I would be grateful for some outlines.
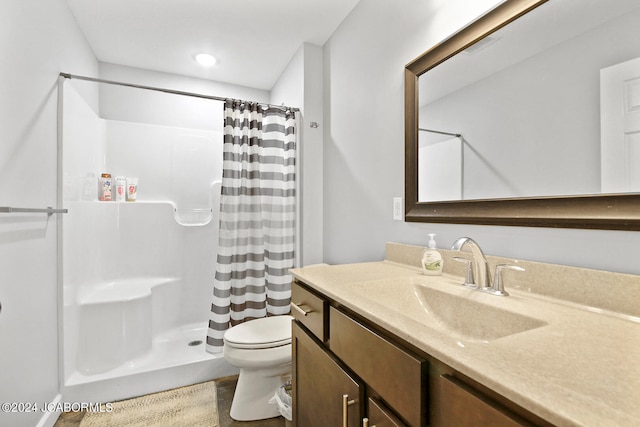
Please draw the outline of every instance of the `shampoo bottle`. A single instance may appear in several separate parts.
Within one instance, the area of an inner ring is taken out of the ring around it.
[[[430,239],[428,243],[428,248],[424,251],[422,259],[422,267],[424,275],[441,275],[443,266],[443,259],[441,254],[436,248],[436,243],[434,239],[435,234],[431,233],[427,235],[429,235]]]
[[[112,201],[112,184],[113,186],[111,174],[103,173],[100,178],[99,195],[99,201]]]
[[[117,176],[115,179],[116,184],[116,188],[115,197],[116,201],[121,201],[125,200],[126,196],[126,178],[122,176]]]

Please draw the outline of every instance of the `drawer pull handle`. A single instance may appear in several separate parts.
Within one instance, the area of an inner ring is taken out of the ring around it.
[[[308,314],[313,312],[313,310],[309,309],[305,309],[300,306],[304,305],[302,304],[299,305],[292,302],[290,304],[291,308],[292,308],[297,311],[304,316],[307,316]]]
[[[363,418],[363,427],[376,427],[375,425],[369,426],[369,419],[367,418]]]
[[[348,406],[354,404],[356,400],[349,400],[349,395],[347,394],[343,394],[342,398],[343,420],[343,427],[348,427]]]

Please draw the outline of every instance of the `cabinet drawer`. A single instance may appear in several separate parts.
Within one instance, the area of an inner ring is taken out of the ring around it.
[[[461,381],[449,375],[442,375],[440,379],[440,393],[441,403],[439,408],[441,420],[444,426],[469,427],[481,426],[504,427],[522,427],[534,425],[499,405]]]
[[[363,423],[363,427],[405,427],[407,426],[403,423],[387,410],[383,405],[372,398],[368,398],[368,426]]]
[[[318,296],[302,286],[299,282],[295,281],[292,284],[291,311],[291,315],[300,322],[319,339],[324,343],[327,339],[327,321],[326,323],[328,303],[325,299]]]
[[[395,345],[331,306],[329,316],[329,327],[330,339],[329,344],[331,351],[347,365],[366,383],[409,425],[415,427],[426,426],[428,405],[427,398],[427,361],[414,355]]]

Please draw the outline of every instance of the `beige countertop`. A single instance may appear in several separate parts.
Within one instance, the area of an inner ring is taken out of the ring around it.
[[[509,289],[510,297],[499,297],[461,287],[461,277],[448,274],[440,276],[424,276],[418,267],[387,260],[378,262],[338,265],[316,265],[292,270],[294,276],[329,297],[471,378],[501,394],[524,408],[558,426],[640,426],[640,318],[587,306],[518,289]],[[415,285],[430,287],[448,294],[502,310],[523,315],[540,323],[535,328],[501,337],[477,338],[431,325],[414,291]]]

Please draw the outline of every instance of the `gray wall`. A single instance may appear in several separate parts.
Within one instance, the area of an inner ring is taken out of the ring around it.
[[[297,131],[301,142],[298,146],[298,187],[301,199],[301,208],[298,225],[302,236],[299,258],[301,266],[323,262],[322,238],[323,228],[322,198],[323,194],[323,126],[311,127],[312,122],[323,123],[322,48],[308,43],[303,43],[280,76],[271,91],[271,103],[278,105],[286,105],[300,108],[299,119],[300,126]]]
[[[640,265],[637,261],[640,232],[581,230],[438,224],[411,224],[392,220],[392,198],[402,196],[404,187],[403,128],[403,71],[405,64],[492,6],[494,2],[467,2],[460,0],[441,2],[362,0],[324,46],[325,89],[324,218],[324,260],[329,263],[342,263],[378,260],[384,258],[384,242],[389,241],[426,245],[428,232],[437,233],[438,247],[449,247],[458,236],[468,235],[476,239],[488,254],[639,274]]]

